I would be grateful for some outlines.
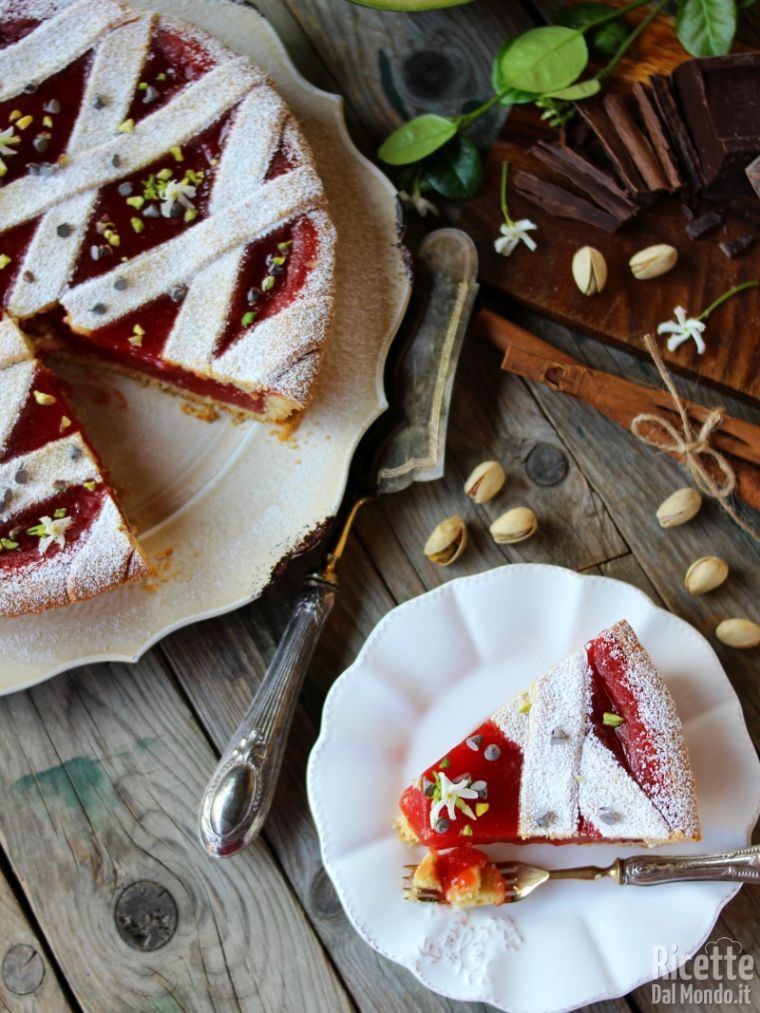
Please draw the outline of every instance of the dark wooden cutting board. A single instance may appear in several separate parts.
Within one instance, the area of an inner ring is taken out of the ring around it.
[[[502,221],[499,206],[499,184],[502,160],[509,159],[512,173],[521,168],[551,180],[551,173],[529,153],[529,146],[540,137],[556,138],[556,131],[547,131],[530,106],[514,108],[488,158],[481,192],[463,210],[461,224],[474,238],[480,255],[480,280],[521,303],[583,333],[642,352],[642,337],[660,322],[672,318],[674,307],[680,304],[696,315],[725,290],[748,279],[760,279],[760,240],[741,257],[730,261],[718,248],[721,241],[760,230],[733,217],[701,239],[691,241],[684,230],[687,224],[678,199],[664,196],[613,235],[578,222],[549,215],[511,189],[508,201],[513,219],[527,217],[537,224],[537,251],[532,253],[522,245],[507,259],[495,252],[493,243]],[[760,289],[750,289],[722,306],[710,318],[704,335],[707,351],[700,357],[691,341],[673,353],[664,350],[665,360],[675,369],[698,376],[707,382],[760,401]],[[603,293],[586,298],[575,286],[570,269],[574,252],[582,245],[591,245],[603,252],[609,268],[608,282]],[[628,259],[638,250],[655,243],[669,243],[679,251],[679,263],[668,275],[647,281],[636,281],[629,270]],[[646,71],[670,72],[675,61],[671,48],[654,67],[653,51],[647,54]],[[760,200],[755,209],[760,220]]]

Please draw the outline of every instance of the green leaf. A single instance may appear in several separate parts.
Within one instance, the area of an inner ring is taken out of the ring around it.
[[[406,165],[421,160],[441,147],[457,133],[457,126],[452,120],[435,114],[425,114],[409,121],[390,135],[378,150],[378,157],[389,165]]]
[[[676,33],[682,45],[692,56],[701,57],[724,55],[730,51],[736,29],[736,0],[680,0],[677,14]]]
[[[527,104],[533,102],[537,97],[535,93],[508,86],[503,79],[501,72],[501,62],[506,52],[516,39],[512,37],[503,44],[493,61],[491,75],[492,86],[495,93],[502,96],[500,100],[502,105],[509,106],[520,104]]]
[[[594,77],[585,81],[575,83],[566,88],[556,92],[547,93],[545,97],[549,97],[569,101],[579,101],[590,97],[598,93],[601,88],[601,84],[599,80]]]
[[[426,161],[424,166],[425,178],[430,187],[446,198],[457,200],[465,200],[471,198],[480,188],[482,182],[483,170],[481,157],[476,147],[468,138],[458,135]]]
[[[598,29],[590,31],[587,39],[592,55],[601,58],[611,58],[623,43],[630,30],[623,19],[609,22]],[[593,2],[582,2],[561,11],[557,19],[557,25],[583,30],[595,21],[614,12],[615,8],[603,3]],[[617,12],[622,15],[622,10]]]
[[[501,57],[499,68],[504,85],[540,94],[560,90],[575,82],[588,64],[588,49],[582,33],[573,29],[556,26],[549,26],[529,30],[513,40]]]

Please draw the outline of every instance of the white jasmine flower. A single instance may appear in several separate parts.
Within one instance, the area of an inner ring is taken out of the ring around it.
[[[56,543],[62,548],[65,544],[65,533],[73,523],[73,519],[67,516],[58,518],[52,518],[48,516],[43,516],[34,530],[40,537],[40,541],[38,549],[40,554],[44,554],[52,543]]]
[[[16,149],[11,146],[20,144],[20,137],[15,133],[13,125],[4,130],[0,130],[0,155],[4,156],[8,156],[17,154]]]
[[[437,216],[439,211],[435,204],[422,196],[419,190],[415,190],[410,194],[405,191],[399,191],[398,196],[403,203],[414,208],[420,216],[424,218],[430,213]]]
[[[440,790],[440,798],[436,798],[431,807],[430,814],[430,824],[433,829],[443,808],[447,809],[449,820],[455,820],[457,807],[461,808],[464,813],[474,820],[476,815],[464,799],[478,799],[478,792],[470,787],[467,780],[463,779],[453,782],[441,770],[438,774],[438,786]]]
[[[699,319],[687,316],[687,312],[683,306],[676,306],[674,310],[675,320],[668,321],[658,324],[657,333],[661,335],[668,334],[670,336],[667,342],[667,347],[669,351],[673,352],[682,344],[690,339],[694,340],[697,350],[700,355],[704,353],[706,347],[702,335],[706,327],[705,323]]]
[[[537,228],[536,224],[526,218],[518,221],[502,224],[500,228],[501,235],[493,242],[496,252],[505,256],[510,256],[521,242],[525,244],[532,253],[538,246],[528,233]]]
[[[174,206],[179,205],[186,209],[191,209],[195,207],[191,200],[196,196],[196,187],[189,184],[172,179],[167,181],[163,190],[163,200],[161,204],[161,214],[165,217],[171,217]]]

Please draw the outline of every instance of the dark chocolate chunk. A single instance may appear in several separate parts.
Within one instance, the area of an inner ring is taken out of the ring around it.
[[[748,233],[729,241],[722,241],[719,245],[722,252],[728,259],[733,259],[741,255],[755,243],[757,237],[753,233]]]
[[[689,238],[693,240],[701,237],[714,229],[723,223],[723,215],[716,211],[711,211],[701,215],[690,222],[687,226],[685,231]]]
[[[118,277],[114,282],[113,288],[118,291],[125,291],[128,287],[128,280],[124,277]]]
[[[134,188],[132,183],[125,182],[120,184],[118,188],[118,192],[120,196],[127,197],[132,196]]]
[[[38,88],[38,84],[34,82],[30,82],[25,84],[22,89],[25,94],[32,94],[36,92]]]
[[[667,180],[668,188],[671,192],[676,192],[684,186],[686,181],[679,168],[676,157],[672,149],[667,131],[655,106],[650,90],[640,82],[635,82],[633,86],[633,94],[637,102],[641,117]]]
[[[153,204],[149,204],[144,207],[142,213],[144,217],[158,217],[160,213],[159,209]]]
[[[698,150],[706,185],[718,184],[723,192],[730,185],[747,185],[743,170],[748,158],[760,152],[760,52],[753,51],[687,61],[675,70],[673,78],[691,135]]]
[[[95,303],[91,308],[90,312],[96,315],[104,315],[108,312],[108,307],[102,303]]]
[[[653,75],[649,81],[657,111],[669,134],[674,150],[678,155],[681,167],[691,187],[695,189],[701,188],[703,177],[699,158],[690,137],[686,126],[681,116],[674,96],[672,83],[669,78],[662,75]]]
[[[531,149],[531,153],[540,161],[573,184],[598,205],[616,218],[621,224],[638,213],[639,206],[626,195],[610,174],[605,172],[588,159],[566,146],[541,141]]]
[[[187,288],[182,285],[173,286],[169,291],[169,296],[173,302],[178,303],[184,299],[187,293]]]
[[[56,231],[57,235],[62,238],[66,238],[70,236],[73,230],[72,226],[67,223],[62,223],[57,226]]]
[[[160,97],[160,92],[154,86],[150,85],[144,92],[142,100],[144,104],[150,104],[155,101]]]
[[[111,159],[111,163],[113,166],[118,168],[121,164],[121,159],[118,154],[114,154]]]
[[[39,153],[43,153],[48,149],[50,141],[49,135],[42,133],[35,136],[32,143],[35,150]]]
[[[495,761],[499,759],[501,755],[501,750],[499,746],[495,744],[490,744],[486,746],[483,755],[487,761]]]
[[[103,95],[97,94],[92,101],[92,105],[94,109],[99,110],[103,109],[107,105],[107,101]]]
[[[23,280],[28,283],[33,283],[36,281],[36,277],[33,272],[29,270],[25,270],[22,275]]]
[[[601,102],[597,101],[585,101],[576,105],[577,110],[590,126],[606,153],[626,190],[630,193],[638,196],[648,191],[631,157]]]
[[[482,740],[482,735],[475,735],[467,738],[466,740],[466,744],[470,749],[474,751],[479,751]]]
[[[604,108],[614,128],[649,191],[655,192],[668,189],[668,182],[653,148],[648,139],[635,120],[632,109],[632,100],[630,96],[621,94],[606,94],[603,100]]]
[[[550,214],[582,222],[609,232],[615,232],[621,223],[614,217],[572,192],[541,179],[529,173],[519,171],[514,178],[514,187],[523,196]]]

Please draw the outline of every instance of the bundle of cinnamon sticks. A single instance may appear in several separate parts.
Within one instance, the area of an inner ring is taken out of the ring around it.
[[[502,369],[580,399],[630,431],[634,419],[643,414],[658,415],[680,428],[680,420],[675,406],[668,392],[590,368],[521,327],[488,310],[481,310],[475,321],[475,330],[504,352]],[[760,511],[760,427],[725,414],[710,438],[710,444],[726,458],[736,477],[736,493],[749,505]],[[688,414],[698,428],[710,413],[711,409],[683,399]],[[645,434],[675,458],[681,461],[681,456],[660,440],[661,430],[654,426]],[[711,472],[715,465],[707,458],[704,465]]]

